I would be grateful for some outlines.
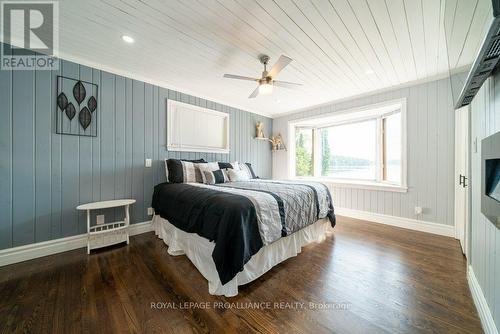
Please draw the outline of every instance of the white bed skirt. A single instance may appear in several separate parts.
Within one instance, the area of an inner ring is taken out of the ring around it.
[[[250,260],[245,265],[243,271],[238,273],[232,280],[224,285],[221,284],[212,256],[211,257],[215,244],[195,233],[187,233],[177,228],[166,220],[156,215],[153,218],[153,227],[157,236],[168,246],[168,253],[173,256],[185,254],[191,261],[199,271],[208,281],[209,289],[209,293],[213,295],[223,295],[227,297],[237,296],[238,292],[238,286],[246,284],[254,280],[264,274],[274,266],[283,261],[300,253],[302,247],[314,241],[319,242],[324,241],[326,232],[331,227],[328,218],[322,219],[311,225],[286,237],[284,237],[260,249],[258,253],[252,256]]]

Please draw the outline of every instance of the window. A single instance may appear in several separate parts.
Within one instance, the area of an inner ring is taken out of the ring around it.
[[[313,128],[303,128],[297,127],[295,130],[295,144],[296,150],[295,168],[297,176],[313,176]]]
[[[406,138],[405,123],[406,101],[404,99],[343,112],[338,112],[317,118],[297,121],[290,123],[290,130],[293,135],[294,144],[289,154],[292,162],[291,176],[297,178],[320,178],[336,183],[361,187],[380,187],[406,191],[406,155],[405,148]]]
[[[319,129],[321,140],[321,175],[325,177],[330,177],[347,179],[376,180],[376,124],[375,120],[364,121],[344,124],[327,127]]]

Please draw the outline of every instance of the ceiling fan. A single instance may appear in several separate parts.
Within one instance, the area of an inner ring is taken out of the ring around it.
[[[302,84],[283,81],[274,80],[274,76],[275,78],[292,60],[292,59],[283,55],[281,55],[277,62],[273,66],[268,72],[267,69],[267,65],[270,57],[266,55],[261,55],[259,58],[260,62],[264,65],[264,70],[261,78],[255,78],[237,75],[229,74],[224,74],[223,77],[227,78],[251,81],[254,81],[258,83],[257,88],[250,94],[249,98],[255,98],[258,94],[265,95],[271,94],[273,91],[273,86],[281,87],[285,88],[294,89],[298,88]]]

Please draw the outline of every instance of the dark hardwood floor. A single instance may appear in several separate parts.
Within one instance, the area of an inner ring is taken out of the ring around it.
[[[185,256],[171,257],[166,252],[168,247],[152,233],[132,237],[129,246],[119,246],[87,255],[85,248],[0,268],[0,327],[2,332],[87,333],[135,332],[140,333],[209,333],[233,332],[290,333],[417,333],[422,332],[445,333],[478,333],[482,332],[466,279],[466,261],[462,255],[457,241],[453,239],[340,217],[338,223],[324,242],[307,245],[298,257],[292,258],[277,266],[257,280],[240,288],[240,294],[233,298],[216,297],[208,294],[207,282]],[[199,303],[190,308],[189,302]]]

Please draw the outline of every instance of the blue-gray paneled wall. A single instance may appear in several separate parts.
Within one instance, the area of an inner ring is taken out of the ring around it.
[[[326,105],[273,119],[273,132],[283,134],[284,141],[288,141],[288,121],[336,112],[401,98],[407,98],[407,174],[408,192],[404,193],[344,187],[329,184],[336,207],[352,209],[449,225],[454,225],[454,111],[450,80],[448,78],[372,94]],[[288,171],[288,158],[286,153],[274,154],[273,177],[286,179]],[[414,206],[423,206],[423,214],[418,216],[414,214]]]
[[[256,120],[263,121],[267,131],[272,130],[272,119],[181,93],[66,61],[60,61],[59,71],[0,71],[0,249],[12,247],[80,234],[86,231],[85,214],[76,212],[75,207],[81,203],[118,198],[133,198],[137,200],[131,211],[132,223],[148,221],[147,209],[150,205],[154,185],[165,180],[163,158],[204,158],[209,161],[234,161],[251,162],[260,176],[271,177],[272,159],[269,143],[253,140]],[[230,113],[230,154],[220,154],[167,152],[166,147],[166,104],[168,98],[224,112]],[[99,84],[98,135],[94,138],[55,134],[55,103],[57,74]],[[105,211],[107,221],[118,218],[121,212]],[[145,158],[153,158],[153,168],[144,168]]]
[[[471,220],[470,251],[469,260],[489,307],[497,328],[500,329],[500,229],[496,228],[481,212],[481,140],[488,136],[500,131],[500,75],[496,74],[485,82],[471,104],[471,146],[472,144],[470,177],[471,193]],[[474,148],[474,140],[477,140],[477,152]]]

